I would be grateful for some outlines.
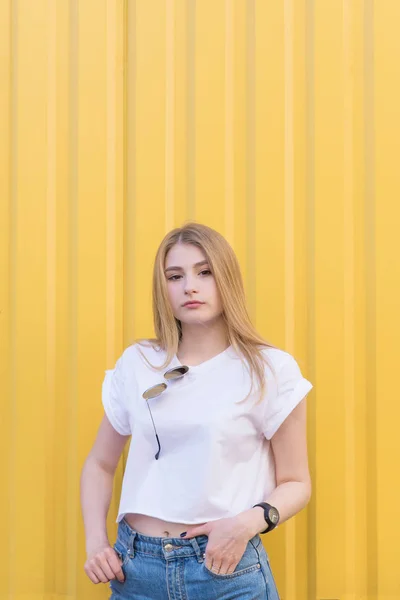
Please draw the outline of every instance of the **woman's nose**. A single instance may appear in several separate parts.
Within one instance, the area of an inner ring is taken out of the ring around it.
[[[188,293],[193,293],[197,291],[197,287],[195,285],[193,281],[187,280],[185,284],[185,293],[190,294]]]
[[[191,294],[196,293],[196,289],[194,287],[186,286],[185,289],[185,293],[187,294]]]

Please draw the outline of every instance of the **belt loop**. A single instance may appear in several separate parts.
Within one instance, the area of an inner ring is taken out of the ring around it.
[[[133,530],[132,530],[130,534],[129,533],[128,550],[128,555],[132,558],[134,558],[135,555],[134,542],[137,535],[137,532]]]
[[[196,538],[191,538],[190,541],[194,549],[199,563],[202,563],[204,560],[203,555],[199,546],[197,542]]]

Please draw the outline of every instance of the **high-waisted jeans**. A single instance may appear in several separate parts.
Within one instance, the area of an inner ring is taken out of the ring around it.
[[[111,600],[280,600],[272,573],[268,556],[263,546],[259,535],[254,536],[248,543],[244,554],[232,574],[215,574],[206,567],[205,556],[208,536],[201,535],[191,539],[152,537],[135,532],[123,518],[118,527],[118,535],[114,548],[123,562],[122,567],[126,580],[122,583],[115,579],[110,582]]]

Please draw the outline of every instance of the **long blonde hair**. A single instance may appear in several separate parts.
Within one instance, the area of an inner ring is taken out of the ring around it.
[[[191,244],[201,249],[205,254],[214,277],[223,308],[222,315],[226,326],[229,343],[237,353],[246,367],[250,367],[251,387],[247,397],[252,393],[255,375],[259,386],[261,400],[266,390],[265,363],[269,364],[261,349],[275,347],[260,336],[251,322],[246,305],[244,287],[239,264],[233,249],[222,235],[208,226],[194,222],[189,222],[180,228],[173,229],[163,239],[157,251],[154,263],[152,297],[155,338],[142,338],[135,340],[139,345],[158,347],[166,352],[165,362],[159,366],[152,365],[142,353],[143,357],[151,367],[161,371],[170,363],[177,352],[182,335],[181,322],[175,317],[169,300],[164,270],[166,257],[170,249],[176,244]]]

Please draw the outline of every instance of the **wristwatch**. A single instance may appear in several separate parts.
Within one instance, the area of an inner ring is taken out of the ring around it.
[[[268,532],[275,528],[278,524],[280,516],[278,509],[265,502],[261,502],[253,506],[253,508],[259,506],[264,509],[264,516],[265,520],[268,524],[268,528],[261,532],[263,534]]]

